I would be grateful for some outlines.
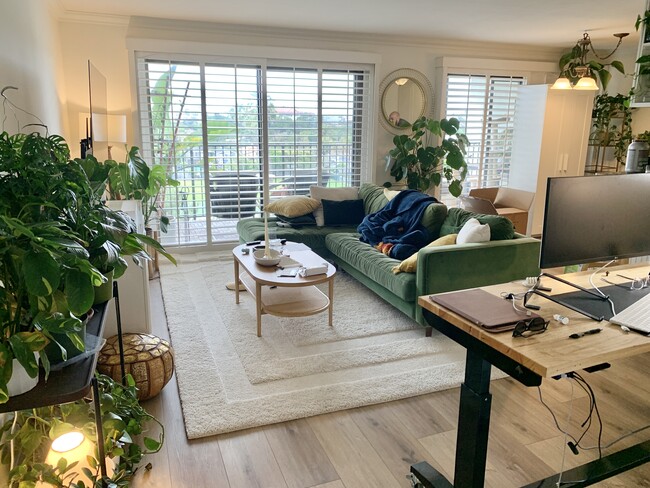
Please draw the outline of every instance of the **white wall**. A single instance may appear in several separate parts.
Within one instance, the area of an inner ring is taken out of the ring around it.
[[[58,36],[58,25],[47,1],[39,0],[3,0],[0,21],[0,43],[3,47],[0,51],[0,88],[10,85],[19,88],[5,93],[12,102],[20,108],[37,116],[48,126],[50,133],[65,133],[67,118],[62,117],[62,106],[66,104],[63,76],[60,60],[60,42]],[[12,133],[17,132],[25,124],[38,122],[34,117],[18,112],[18,125],[10,112],[4,129]]]
[[[88,109],[86,63],[89,58],[107,79],[108,113],[133,113],[136,108],[130,70],[128,46],[134,49],[224,55],[268,56],[272,52],[279,57],[298,50],[307,59],[328,59],[340,52],[341,58],[365,56],[376,65],[375,90],[387,74],[399,68],[416,69],[426,75],[433,84],[435,96],[441,88],[435,77],[435,59],[444,56],[533,61],[550,61],[556,63],[564,49],[553,49],[525,46],[451,42],[431,39],[393,37],[311,31],[245,27],[197,22],[185,22],[159,19],[86,16],[82,18],[68,18],[61,21],[61,42],[65,75],[65,90],[68,96],[67,112],[72,140],[78,139],[78,113]],[[380,115],[379,94],[375,93],[373,129],[374,161],[374,182],[381,184],[389,178],[384,169],[384,156],[392,146],[392,135],[382,128],[376,119]],[[631,43],[614,56],[625,61],[627,70],[632,72],[636,48]],[[628,92],[632,80],[614,74],[609,93]],[[138,137],[135,133],[137,117],[128,117],[128,144],[137,144]],[[649,108],[636,111],[635,118],[650,121]]]
[[[78,123],[78,112],[87,110],[87,93],[85,71],[85,64],[88,58],[107,78],[109,113],[126,113],[135,110],[135,102],[132,98],[127,42],[140,50],[149,49],[163,51],[205,53],[220,55],[242,54],[264,56],[274,53],[279,57],[289,52],[299,50],[306,59],[320,59],[335,56],[339,52],[341,58],[364,55],[376,64],[375,89],[387,74],[399,68],[411,68],[421,71],[434,84],[435,59],[441,56],[457,56],[502,59],[519,59],[543,61],[555,61],[560,53],[557,49],[545,49],[517,46],[456,43],[426,39],[402,38],[294,30],[290,31],[263,28],[237,27],[206,23],[142,18],[130,18],[130,26],[115,18],[87,17],[64,19],[61,23],[61,40],[68,98],[68,115],[72,135],[76,134]],[[392,136],[380,126],[376,119],[379,115],[379,97],[375,92],[373,127],[371,133],[374,137],[374,164],[376,171],[374,180],[381,184],[389,177],[384,171],[384,156],[392,146]],[[137,143],[133,120],[129,119],[128,133],[129,144]],[[434,85],[434,91],[441,89]]]

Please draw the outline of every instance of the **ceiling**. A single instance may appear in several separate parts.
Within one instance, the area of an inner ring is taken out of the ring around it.
[[[106,14],[124,16],[144,16],[170,19],[206,21],[227,24],[349,32],[380,35],[425,37],[437,39],[511,43],[552,47],[572,46],[586,29],[594,41],[601,40],[603,49],[610,49],[614,42],[613,33],[626,32],[633,34],[636,16],[644,11],[646,0],[382,0],[208,0],[58,0],[66,15],[91,14]]]

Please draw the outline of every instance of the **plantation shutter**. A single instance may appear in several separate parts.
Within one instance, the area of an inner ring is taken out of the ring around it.
[[[268,182],[270,199],[297,194],[308,194],[310,185],[333,186],[359,186],[364,165],[368,162],[369,67],[342,68],[311,63],[273,62],[254,64],[161,61],[144,57],[138,58],[138,84],[144,158],[154,164],[165,164],[170,175],[181,182],[179,187],[167,190],[164,200],[165,213],[174,221],[168,234],[161,236],[166,245],[202,244],[238,240],[235,224],[242,218],[261,215],[264,196],[264,182]]]
[[[512,143],[513,121],[518,87],[526,83],[524,77],[463,74],[448,74],[447,83],[445,113],[446,118],[456,117],[461,122],[460,130],[466,134],[471,144],[466,158],[468,165],[468,175],[463,184],[463,193],[467,194],[471,188],[507,186],[508,182]],[[456,206],[456,199],[449,194],[444,184],[441,194],[443,202],[452,206]]]

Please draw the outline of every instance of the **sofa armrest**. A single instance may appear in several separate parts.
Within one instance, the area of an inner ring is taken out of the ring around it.
[[[540,271],[538,264],[541,241],[517,234],[514,239],[488,242],[422,248],[418,254],[416,277],[416,296],[491,285],[538,275]],[[417,306],[416,319],[424,325],[421,308]]]

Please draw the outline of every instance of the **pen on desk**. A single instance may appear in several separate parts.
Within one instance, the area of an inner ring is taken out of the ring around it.
[[[584,332],[571,334],[569,338],[573,339],[577,339],[582,337],[586,335],[589,335],[599,333],[602,331],[602,328],[596,328]]]

